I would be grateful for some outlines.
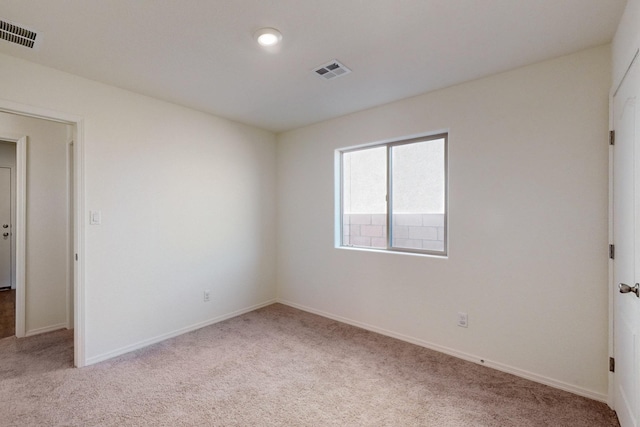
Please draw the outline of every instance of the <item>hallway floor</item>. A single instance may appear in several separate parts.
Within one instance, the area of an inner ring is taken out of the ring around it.
[[[0,291],[0,338],[8,337],[15,335],[15,308],[16,290],[8,290],[6,291]]]

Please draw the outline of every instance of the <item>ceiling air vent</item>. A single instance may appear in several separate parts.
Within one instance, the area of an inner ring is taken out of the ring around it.
[[[316,75],[326,80],[330,80],[351,73],[351,70],[337,60],[333,60],[313,70]]]
[[[0,19],[0,39],[32,49],[37,46],[36,39],[38,35],[35,31],[28,29],[23,26],[13,23],[11,21]]]

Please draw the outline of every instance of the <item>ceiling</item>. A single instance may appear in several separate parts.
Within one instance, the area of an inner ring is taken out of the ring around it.
[[[611,42],[627,0],[183,0],[0,0],[0,19],[12,21],[37,31],[43,42],[33,50],[0,40],[0,52],[67,72],[276,132],[288,130],[521,66]],[[279,51],[267,51],[257,45],[252,34],[261,27],[276,27],[284,35]],[[334,59],[349,67],[353,73],[330,80],[321,79],[311,70]]]

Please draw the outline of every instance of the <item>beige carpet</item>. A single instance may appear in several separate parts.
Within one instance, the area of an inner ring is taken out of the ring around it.
[[[277,304],[81,370],[72,368],[72,331],[60,331],[26,339],[6,338],[0,341],[0,426],[400,426],[618,426],[615,414],[602,404],[416,346]]]

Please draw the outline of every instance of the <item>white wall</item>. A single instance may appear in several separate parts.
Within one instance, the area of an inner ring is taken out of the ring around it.
[[[613,69],[613,88],[617,87],[621,81],[633,57],[640,46],[640,0],[627,0],[626,8],[612,43]]]
[[[88,211],[84,219],[86,226],[85,268],[86,358],[91,363],[273,300],[275,296],[275,136],[271,133],[74,76],[0,54],[0,97],[5,100],[84,117],[86,209],[102,211],[102,225],[88,225]],[[211,302],[203,302],[203,290],[211,290]]]
[[[441,90],[282,134],[278,137],[278,271],[279,297],[282,301],[475,360],[484,359],[486,364],[602,400],[607,400],[607,268],[608,92],[610,84],[610,49],[605,46]],[[449,129],[450,250],[448,259],[334,248],[334,152],[337,148]],[[469,329],[455,326],[458,311],[469,313]],[[295,237],[307,233],[303,242]]]
[[[68,303],[67,294],[71,281],[68,266],[69,260],[68,239],[70,232],[68,219],[70,194],[67,176],[68,171],[67,156],[68,125],[42,120],[0,113],[0,131],[27,137],[26,242],[25,332],[29,335],[67,327]]]
[[[10,142],[0,141],[0,167],[10,168],[11,190],[11,218],[13,223],[15,224],[16,212],[16,143]],[[15,232],[12,232],[11,237],[11,288],[16,290],[16,247]],[[2,130],[0,126],[0,131]]]

